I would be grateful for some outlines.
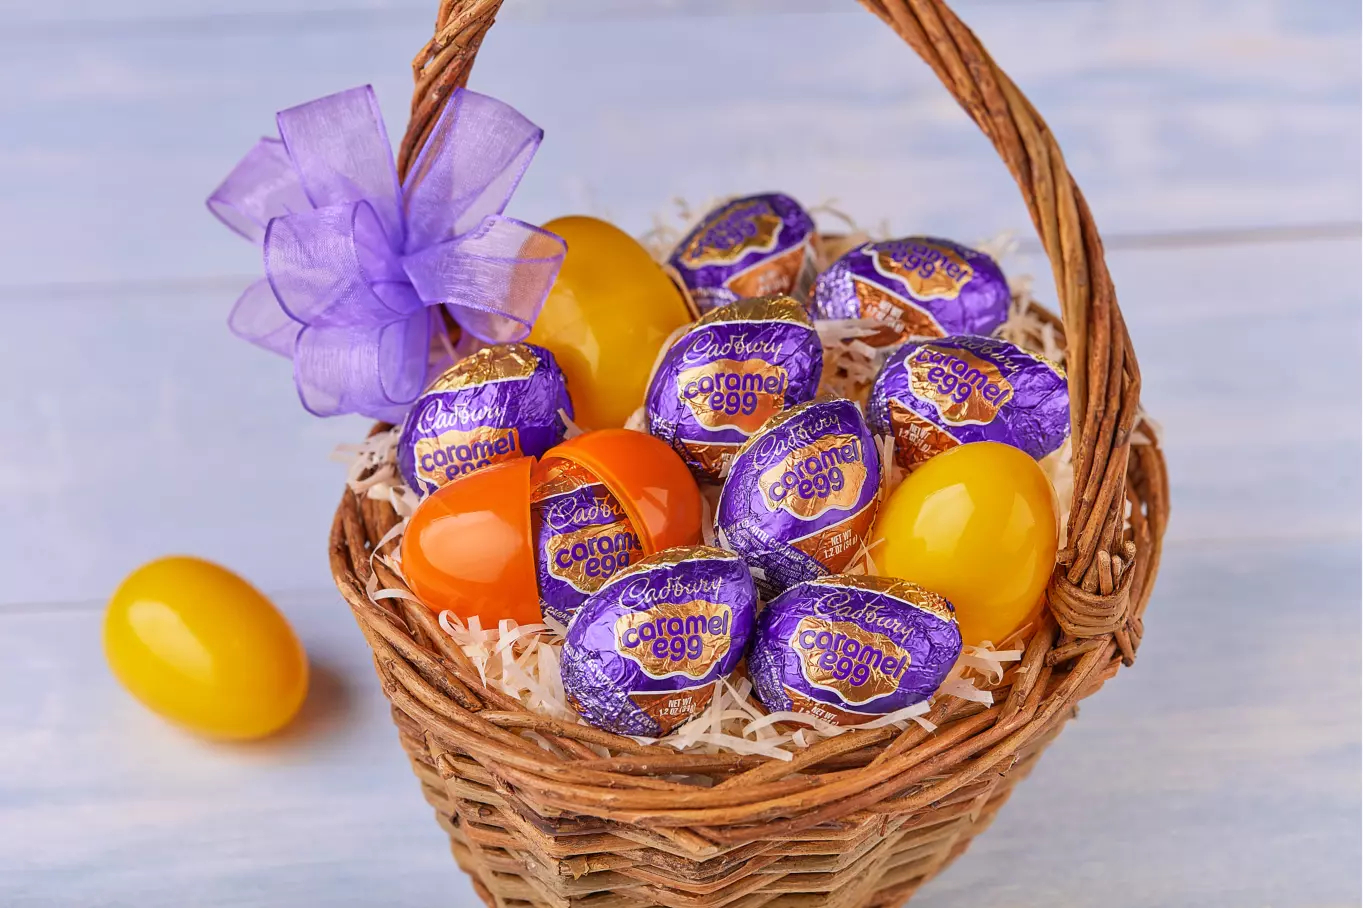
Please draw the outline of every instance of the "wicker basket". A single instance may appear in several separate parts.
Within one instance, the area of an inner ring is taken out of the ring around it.
[[[1084,699],[1132,660],[1141,636],[1141,618],[1157,570],[1168,505],[1166,467],[1152,433],[1137,433],[1140,377],[1090,212],[1043,120],[942,0],[862,0],[923,58],[991,140],[1018,183],[1051,262],[1067,334],[1075,478],[1067,535],[1048,593],[1048,606],[1018,665],[1006,674],[991,707],[945,698],[930,717],[938,729],[854,731],[822,741],[786,762],[758,756],[695,756],[542,717],[480,684],[478,674],[425,607],[396,598],[377,606],[366,595],[371,549],[399,521],[389,504],[345,493],[334,521],[329,554],[335,579],[370,644],[403,746],[456,856],[485,902],[499,906],[774,906],[896,905],[968,847]],[[452,89],[464,83],[501,0],[442,0],[434,38],[416,56],[414,110],[397,159],[404,174]],[[523,731],[533,729],[552,751],[527,740]],[[586,744],[605,745],[612,755],[604,759]],[[378,567],[385,586],[401,583]],[[679,784],[680,774],[709,784]]]

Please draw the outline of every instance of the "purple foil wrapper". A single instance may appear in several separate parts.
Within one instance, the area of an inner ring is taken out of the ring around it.
[[[794,200],[782,194],[768,193],[733,200],[709,212],[675,249],[668,262],[681,277],[701,313],[743,298],[779,294],[792,294],[804,303],[815,276],[814,247],[816,232],[812,217]]]
[[[714,524],[721,544],[743,556],[753,570],[759,589],[771,596],[796,583],[846,569],[869,534],[877,511],[880,476],[879,454],[870,431],[859,409],[850,401],[839,399],[805,403],[776,416],[740,449],[721,492]]]
[[[812,303],[816,317],[824,319],[872,319],[885,323],[899,340],[914,337],[940,337],[958,334],[990,334],[1007,319],[1011,293],[1001,269],[990,256],[947,240],[922,236],[866,244],[847,252],[817,278]]]
[[[876,434],[895,436],[895,462],[909,471],[942,451],[967,442],[992,441],[1012,445],[1039,459],[1059,448],[1071,432],[1067,383],[1063,368],[998,338],[959,336],[933,340],[909,341],[885,362],[872,387],[868,405],[868,420]]]
[[[563,374],[550,351],[530,344],[516,343],[489,346],[460,360],[443,374],[415,401],[405,420],[397,448],[397,465],[407,485],[423,497],[459,476],[485,466],[523,456],[538,456],[563,440],[566,428],[559,411],[574,414]]]
[[[535,541],[537,582],[542,613],[566,626],[571,622],[582,603],[616,573],[643,558],[641,540],[616,497],[587,470],[573,462],[552,457],[539,467],[531,499],[532,534]]]
[[[963,644],[951,602],[902,579],[874,576],[837,575],[798,584],[770,602],[758,620],[753,646],[748,659],[748,672],[758,696],[769,711],[800,711],[839,725],[855,724],[922,702],[933,695],[959,657]]]
[[[772,417],[793,405],[813,399],[822,373],[822,347],[806,309],[792,297],[783,295],[745,300],[709,311],[668,349],[654,375],[645,399],[650,432],[674,447],[699,481],[718,482],[739,446]]]
[[[713,682],[731,672],[742,657],[755,623],[756,595],[748,569],[734,553],[698,545],[668,549],[648,557],[623,570],[587,599],[569,628],[561,656],[561,677],[570,703],[591,725],[620,734],[653,737],[663,736],[702,710],[713,696]]]

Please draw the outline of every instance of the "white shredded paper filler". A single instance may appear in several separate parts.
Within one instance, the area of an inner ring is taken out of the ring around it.
[[[1022,648],[997,649],[990,642],[968,647],[932,699],[854,726],[837,726],[802,712],[767,713],[757,700],[746,676],[717,680],[708,706],[698,716],[657,741],[683,752],[755,754],[783,760],[819,741],[854,729],[907,728],[912,722],[932,732],[934,726],[925,717],[943,697],[990,705],[995,700],[990,688],[1002,682],[1009,665],[1022,659]],[[564,722],[584,723],[567,701],[560,672],[560,652],[566,629],[547,617],[543,623],[519,625],[509,619],[485,629],[477,617],[465,622],[447,610],[439,615],[439,624],[475,666],[484,685],[517,700],[530,710]],[[398,546],[389,544],[399,538],[419,499],[396,470],[395,449],[401,430],[396,427],[357,444],[340,445],[331,457],[347,465],[346,483],[358,495],[389,502],[402,520],[375,547],[371,558],[402,579]],[[862,320],[818,321],[817,327],[826,355],[821,390],[864,403],[866,393],[878,369],[895,347],[873,347],[859,339],[875,332],[876,323]],[[1014,295],[1009,319],[997,334],[1063,366],[1065,351],[1054,328],[1031,310],[1031,279],[1025,276],[1009,280]],[[1040,462],[1063,503],[1072,495],[1073,481],[1070,443]],[[685,231],[659,221],[642,242],[662,260]],[[894,465],[892,437],[877,437],[882,466],[882,491],[888,495],[903,479],[903,471]],[[702,532],[706,545],[724,545],[712,522],[720,489],[708,486],[703,489]],[[371,571],[366,592],[377,605],[393,599],[420,601],[404,588],[380,588],[378,576]],[[814,210],[846,222],[849,232],[848,247],[878,235],[863,231],[830,204]],[[1142,413],[1132,437],[1135,444],[1158,442],[1161,428]],[[999,259],[1016,249],[1016,242],[1007,234],[979,246]],[[876,573],[870,549],[863,543],[848,572],[866,574]],[[641,406],[626,427],[646,432],[646,416]],[[678,200],[678,214],[683,224],[693,220],[693,210]],[[561,410],[569,438],[583,431]],[[526,736],[547,747],[545,740],[528,732]],[[1025,636],[1017,633],[1005,644]]]
[[[951,697],[989,705],[994,699],[988,687],[1002,679],[1005,665],[1021,658],[1022,650],[995,651],[988,646],[968,648],[959,663],[932,699],[853,726],[837,726],[802,712],[767,713],[752,694],[751,682],[745,676],[716,680],[710,703],[698,716],[656,742],[686,753],[721,753],[756,754],[789,761],[794,753],[819,741],[854,729],[907,728],[911,721],[930,731],[935,727],[924,718],[942,697]],[[565,630],[548,622],[522,626],[505,619],[495,628],[483,628],[477,617],[464,622],[447,610],[439,615],[439,623],[478,670],[482,684],[518,700],[530,710],[563,721],[585,724],[568,703],[561,678],[559,656]],[[374,597],[411,596],[403,590],[377,590]]]

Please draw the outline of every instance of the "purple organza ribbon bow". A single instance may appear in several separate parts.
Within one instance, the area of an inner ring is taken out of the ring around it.
[[[543,305],[567,250],[560,237],[501,214],[542,139],[542,130],[498,100],[459,88],[452,96],[402,185],[399,181],[390,145],[372,88],[365,86],[322,98],[278,113],[279,139],[263,138],[238,164],[208,200],[209,209],[231,229],[262,245],[266,277],[250,285],[234,306],[228,323],[236,335],[293,359],[295,381],[304,408],[320,417],[354,412],[395,422],[426,386],[432,373],[449,362],[431,342],[442,329],[437,306],[445,306],[462,328],[488,343],[523,340]]]

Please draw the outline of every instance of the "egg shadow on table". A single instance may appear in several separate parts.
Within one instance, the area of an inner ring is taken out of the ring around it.
[[[355,679],[347,677],[345,672],[322,661],[309,658],[309,684],[305,699],[296,716],[282,729],[264,738],[255,741],[241,742],[236,746],[255,752],[280,752],[304,748],[337,734],[355,721],[356,703]]]

